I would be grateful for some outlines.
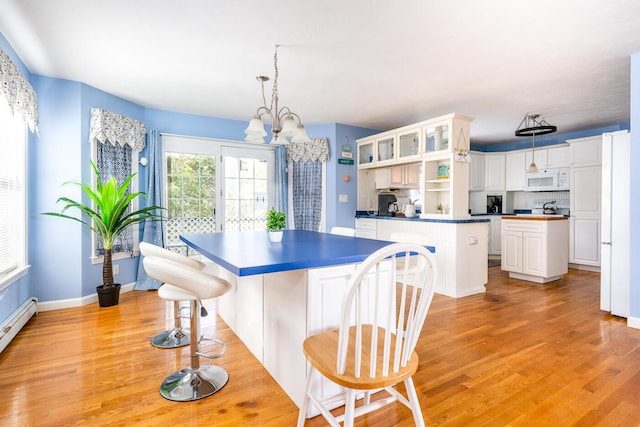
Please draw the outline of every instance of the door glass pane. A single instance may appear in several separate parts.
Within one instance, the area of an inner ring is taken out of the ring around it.
[[[184,250],[184,245],[179,239],[180,234],[215,232],[216,216],[215,185],[216,187],[215,173],[216,167],[215,156],[206,154],[194,154],[166,152],[167,198],[166,247],[175,248],[180,251]]]
[[[235,157],[225,156],[225,170],[224,183],[225,193],[224,197],[225,203],[225,222],[224,231],[242,231],[265,230],[266,212],[269,206],[268,185],[268,160],[246,157]]]

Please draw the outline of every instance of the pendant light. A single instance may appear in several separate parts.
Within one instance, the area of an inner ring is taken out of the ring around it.
[[[537,120],[541,116],[538,114],[531,114],[527,113],[516,130],[515,132],[515,136],[522,137],[532,136],[532,163],[527,168],[526,172],[531,173],[535,173],[539,171],[535,162],[535,137],[537,136],[549,134],[553,133],[557,131],[557,127],[549,124],[543,119]]]

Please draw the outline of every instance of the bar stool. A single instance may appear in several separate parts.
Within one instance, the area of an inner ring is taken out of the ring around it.
[[[181,320],[183,317],[181,313],[182,309],[180,305],[181,301],[187,301],[192,299],[193,295],[182,291],[177,291],[174,289],[163,289],[164,285],[158,290],[158,294],[162,299],[173,301],[174,321],[174,326],[172,329],[163,331],[154,336],[151,340],[152,345],[156,347],[165,349],[182,347],[189,344],[189,330],[182,327]],[[181,263],[201,271],[205,268],[205,264],[199,261],[192,259],[158,246],[145,242],[141,242],[138,247],[143,256],[155,256]]]
[[[160,388],[161,395],[171,401],[194,401],[212,395],[221,389],[228,381],[229,376],[227,371],[222,367],[214,365],[200,365],[200,357],[214,358],[219,357],[223,354],[226,347],[222,341],[214,339],[208,339],[222,344],[222,351],[212,355],[203,354],[199,350],[199,343],[204,338],[199,337],[197,332],[202,308],[201,300],[220,296],[231,290],[231,283],[208,273],[168,259],[154,256],[146,256],[143,261],[144,268],[148,275],[165,283],[162,287],[173,296],[190,300],[190,366],[182,369],[172,374],[164,380]]]

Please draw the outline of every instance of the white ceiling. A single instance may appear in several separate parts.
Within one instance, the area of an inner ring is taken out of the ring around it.
[[[256,75],[273,75],[273,45],[279,44],[280,102],[299,114],[306,124],[337,123],[386,130],[455,111],[476,118],[471,128],[472,143],[479,144],[510,141],[525,113],[539,113],[561,133],[629,122],[630,54],[640,52],[640,0],[404,0],[395,2],[387,0],[280,0],[268,1],[246,0],[0,0],[0,29],[32,73],[82,82],[143,106],[231,119],[248,120],[262,101]]]

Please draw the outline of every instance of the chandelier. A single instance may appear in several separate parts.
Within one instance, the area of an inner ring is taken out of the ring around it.
[[[549,134],[557,131],[557,127],[549,124],[543,119],[537,120],[541,116],[538,114],[526,114],[515,132],[515,136],[524,137],[532,136],[532,162],[527,168],[526,172],[533,173],[537,173],[538,169],[535,163],[535,137],[537,136]]]
[[[274,66],[275,70],[271,101],[269,107],[267,107],[264,84],[270,78],[262,75],[255,77],[261,84],[263,102],[262,106],[258,108],[256,113],[250,121],[248,126],[244,132],[246,135],[245,141],[250,142],[264,143],[266,134],[262,117],[266,115],[270,118],[272,123],[271,130],[273,136],[270,144],[288,144],[287,138],[290,137],[292,142],[305,142],[310,140],[298,115],[290,110],[287,106],[279,108],[278,79],[279,74],[277,58],[278,45],[275,45],[274,62]]]

